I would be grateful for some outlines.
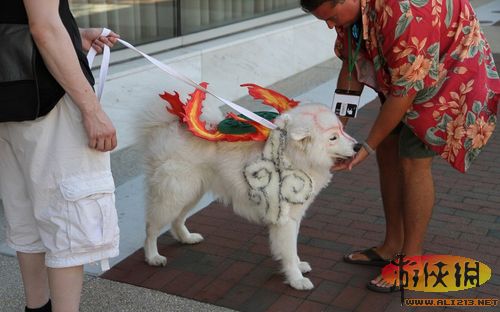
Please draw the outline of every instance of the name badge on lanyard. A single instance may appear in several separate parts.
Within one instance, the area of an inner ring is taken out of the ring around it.
[[[352,73],[355,67],[355,64],[360,51],[361,43],[361,28],[355,23],[351,28],[351,29],[348,33],[348,48],[349,52],[348,59],[348,71],[349,75],[348,88],[347,90],[343,89],[336,89],[333,98],[332,109],[338,116],[345,117],[356,118],[358,109],[360,103],[360,99],[361,91],[350,90],[350,82],[352,79]],[[351,32],[357,41],[357,45],[355,49],[354,56],[352,50],[352,45]]]
[[[343,117],[347,117],[354,118],[357,116],[358,107],[360,102],[360,98],[361,92],[359,91],[345,90],[341,89],[337,89],[334,94],[334,96],[332,105],[332,109],[336,115]]]

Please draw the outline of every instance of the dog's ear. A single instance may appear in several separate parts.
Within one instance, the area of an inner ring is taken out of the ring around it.
[[[302,127],[298,127],[298,128],[291,129],[290,132],[291,138],[296,141],[308,141],[311,136],[310,130],[307,128]]]

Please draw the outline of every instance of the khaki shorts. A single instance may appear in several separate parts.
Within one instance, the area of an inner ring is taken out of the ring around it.
[[[433,151],[414,134],[408,126],[401,122],[390,134],[399,135],[399,156],[407,158],[425,158],[432,157],[437,155],[437,153]]]
[[[0,195],[5,209],[6,223],[6,236],[8,245],[16,251],[27,253],[45,253],[46,266],[54,268],[68,267],[101,261],[104,265],[108,258],[118,255],[119,232],[114,193],[115,188],[110,169],[110,154],[100,152],[87,148],[87,139],[81,119],[81,114],[69,97],[65,95],[48,115],[33,121],[0,123]]]

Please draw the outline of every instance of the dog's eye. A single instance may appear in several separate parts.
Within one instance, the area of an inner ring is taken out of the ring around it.
[[[334,141],[338,138],[335,136],[334,136],[330,138],[330,141]]]

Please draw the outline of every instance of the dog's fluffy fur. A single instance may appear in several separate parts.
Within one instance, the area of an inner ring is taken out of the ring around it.
[[[355,153],[357,143],[344,133],[337,117],[325,105],[309,104],[296,107],[278,117],[275,122],[279,129],[273,130],[267,142],[210,142],[194,136],[177,118],[165,112],[152,112],[143,125],[143,136],[148,194],[146,223],[145,259],[149,265],[166,266],[166,258],[158,254],[157,239],[163,226],[171,224],[170,233],[182,243],[193,244],[201,242],[203,238],[199,233],[190,233],[185,224],[188,213],[206,192],[211,191],[225,204],[232,205],[235,213],[253,222],[268,225],[271,251],[275,259],[280,260],[286,280],[293,288],[302,290],[314,288],[312,282],[301,274],[311,271],[309,263],[300,260],[297,254],[297,238],[301,219],[319,191],[327,185],[331,178],[330,169],[336,159],[352,157]],[[248,180],[252,177],[270,182],[270,188],[266,189]],[[284,190],[287,180],[291,176],[288,191]]]

